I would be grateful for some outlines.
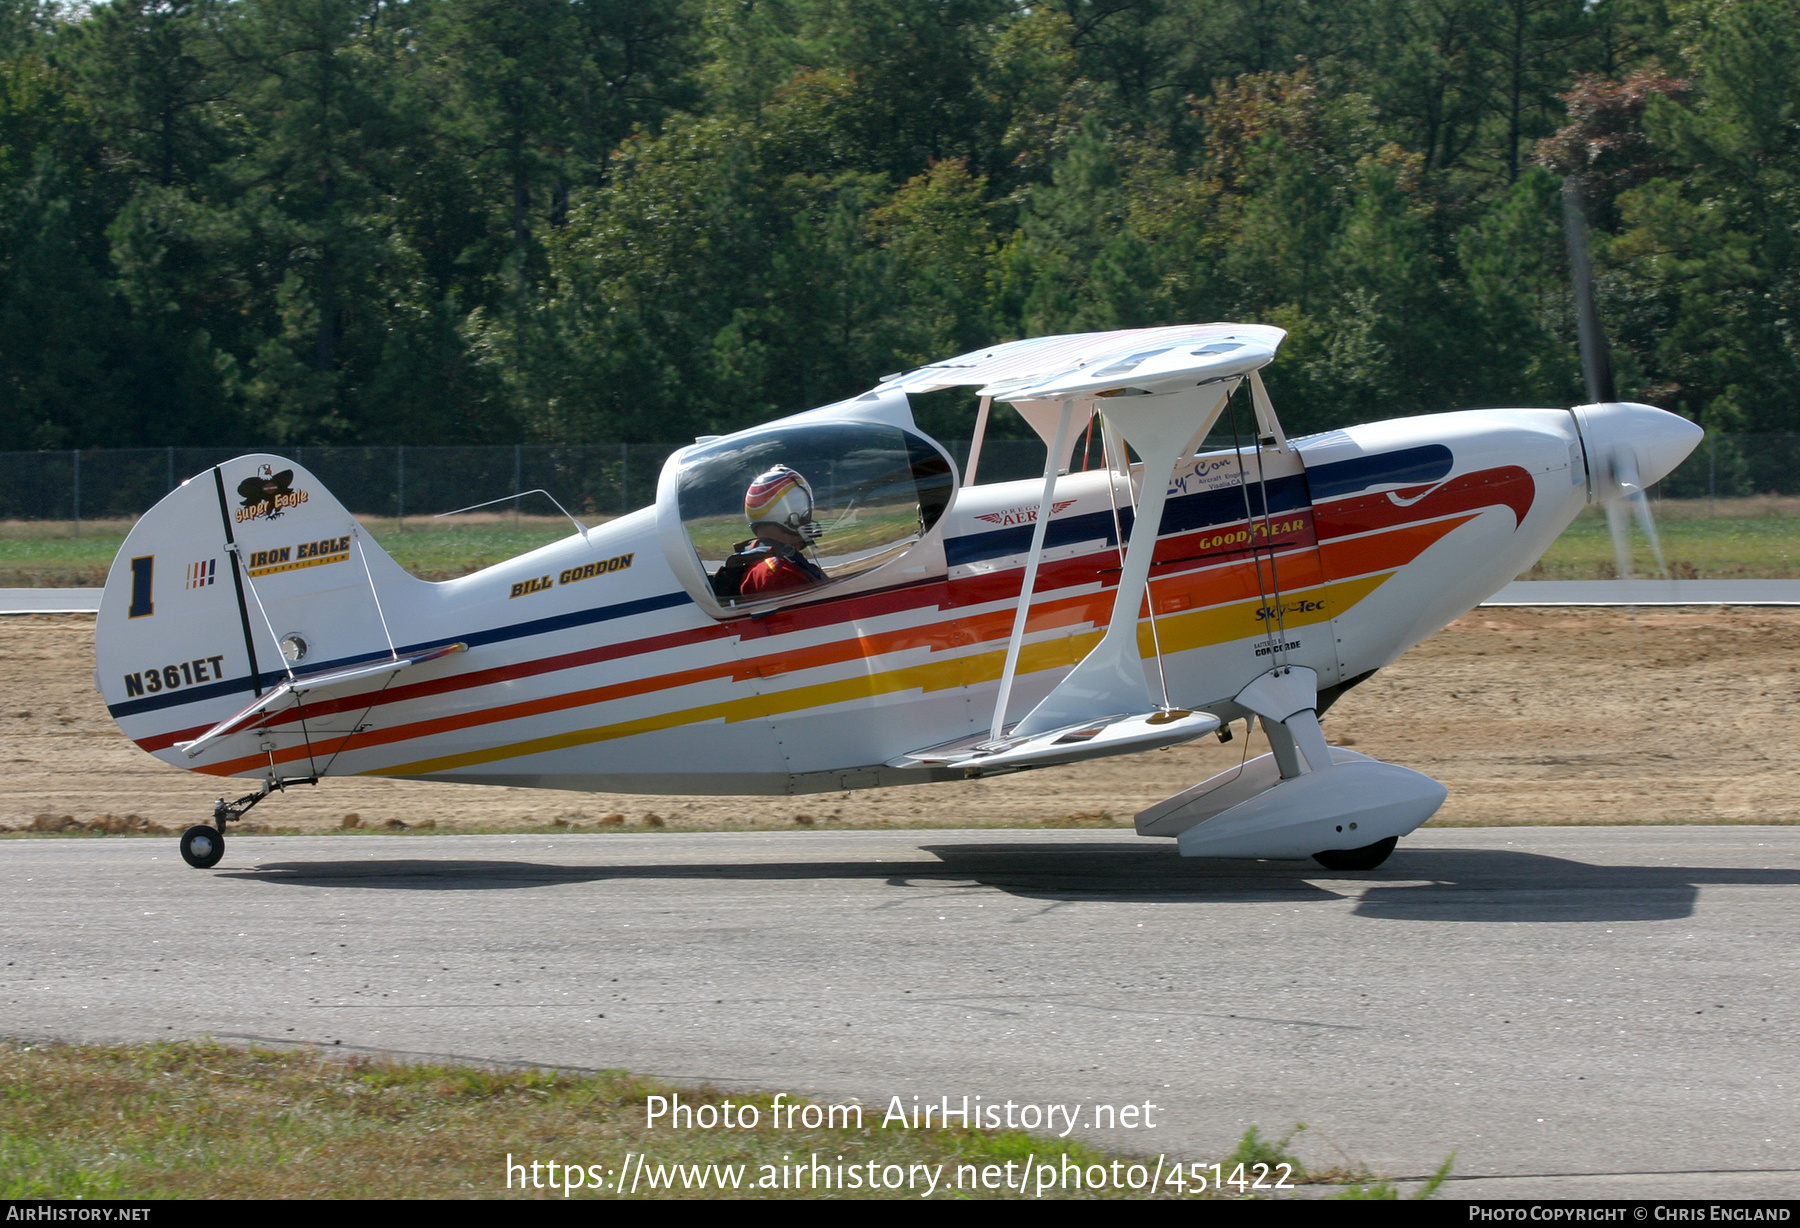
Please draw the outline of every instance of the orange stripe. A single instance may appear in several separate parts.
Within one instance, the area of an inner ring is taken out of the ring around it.
[[[734,722],[815,709],[910,690],[930,692],[991,681],[999,675],[1004,652],[991,651],[760,695],[740,696],[690,709],[662,713],[597,727],[564,730],[514,743],[505,743],[367,770],[370,775],[417,776],[625,738],[681,726],[717,721]],[[1257,616],[1261,603],[1253,601],[1211,607],[1168,620],[1171,641],[1186,647],[1220,643],[1268,632]],[[1097,630],[1026,645],[1020,655],[1020,671],[1027,674],[1077,663],[1100,639],[1104,632]],[[1304,591],[1316,597],[1315,610],[1289,622],[1289,626],[1328,621],[1340,600],[1347,610],[1386,580],[1385,574]],[[1138,626],[1139,653],[1147,657],[1151,651],[1146,626]]]
[[[1003,638],[1010,633],[1012,611],[1000,610],[907,628],[653,676],[316,741],[272,753],[276,763],[331,756],[354,745],[364,749],[730,678],[734,683],[804,671],[921,647],[934,653]],[[1474,518],[1473,514],[1423,525],[1409,525],[1363,538],[1323,542],[1317,553],[1306,547],[1279,556],[1272,577],[1265,557],[1260,580],[1256,560],[1247,560],[1157,578],[1151,586],[1159,616],[1204,605],[1208,607],[1264,596],[1266,588],[1277,586],[1285,593],[1315,587],[1333,578],[1390,570],[1404,565],[1452,530]],[[1086,624],[1104,626],[1114,594],[1103,591],[1034,603],[1027,634]],[[206,774],[225,776],[258,769],[270,761],[266,752],[193,769]],[[302,716],[297,712],[261,728],[298,723]]]
[[[1013,615],[1008,611],[998,611],[924,628],[911,628],[759,657],[749,662],[732,661],[528,700],[312,742],[272,752],[276,763],[333,755],[353,744],[361,749],[683,687],[726,678],[737,682],[920,647],[936,651],[1008,636]],[[1109,604],[1111,595],[1099,592],[1034,605],[1028,633],[1093,622]],[[268,752],[195,768],[201,773],[224,776],[254,770],[270,761]],[[967,627],[968,638],[958,645],[944,627]],[[284,715],[281,724],[296,724],[301,717]]]
[[[1475,518],[1478,512],[1429,523],[1408,525],[1366,537],[1323,541],[1320,546],[1324,574],[1334,579],[1396,568],[1412,562],[1429,547],[1455,529]]]

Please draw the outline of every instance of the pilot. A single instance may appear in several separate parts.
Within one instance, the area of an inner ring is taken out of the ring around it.
[[[823,570],[801,552],[823,532],[813,521],[813,498],[810,485],[798,472],[780,464],[758,476],[746,490],[744,508],[753,539],[739,544],[713,579],[715,589],[721,597],[762,598],[823,583],[827,578]]]

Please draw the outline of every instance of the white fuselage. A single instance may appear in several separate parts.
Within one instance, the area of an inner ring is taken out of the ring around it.
[[[666,501],[461,579],[428,584],[402,572],[308,473],[274,457],[253,456],[191,480],[139,523],[114,566],[99,616],[97,681],[116,719],[134,740],[166,761],[213,775],[377,775],[608,791],[702,793],[809,792],[942,778],[947,772],[882,766],[900,755],[989,728],[1041,489],[1036,480],[963,487],[927,534],[891,564],[751,613],[710,602],[698,562],[670,526]],[[1140,611],[1139,639],[1151,695],[1230,719],[1236,693],[1277,662],[1316,670],[1321,690],[1366,675],[1477,604],[1531,565],[1588,500],[1588,468],[1574,417],[1564,410],[1481,410],[1379,422],[1297,441],[1291,448],[1201,454],[1173,474],[1150,584],[1156,632]],[[1104,633],[1120,563],[1116,522],[1130,535],[1131,480],[1099,469],[1060,477],[1009,712],[1015,718],[1043,697]],[[453,642],[463,650],[323,701],[288,709],[189,758],[178,749],[286,675],[279,642],[297,636],[306,646],[296,671],[319,670]],[[241,606],[231,585],[220,519],[239,468],[288,467],[304,502],[234,521],[247,590]]]

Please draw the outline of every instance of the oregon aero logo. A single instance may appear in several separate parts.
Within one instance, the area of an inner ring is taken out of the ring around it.
[[[1036,522],[1039,505],[1034,504],[1027,507],[1013,508],[1003,512],[979,515],[975,519],[1003,526],[1011,526]],[[1075,504],[1075,500],[1053,502],[1051,516],[1058,514]]]
[[[259,518],[276,519],[287,509],[308,502],[308,491],[292,489],[293,473],[291,469],[275,472],[269,464],[260,465],[256,473],[240,482],[236,489],[242,501],[235,514],[238,523]]]

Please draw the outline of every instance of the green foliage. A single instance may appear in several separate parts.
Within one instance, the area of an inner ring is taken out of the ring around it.
[[[1386,1178],[1354,1182],[1338,1193],[1328,1196],[1333,1200],[1399,1200],[1400,1194],[1394,1183]],[[1422,1201],[1431,1199],[1447,1178],[1452,1168],[1455,1156],[1453,1151],[1438,1169],[1419,1189],[1409,1196],[1409,1200]]]
[[[1024,334],[1212,319],[1264,320],[1291,331],[1269,386],[1295,430],[1474,404],[1564,404],[1580,396],[1555,176],[1585,177],[1606,317],[1624,390],[1729,430],[1788,430],[1800,425],[1800,162],[1800,16],[1779,0],[1660,4],[1649,0],[1359,0],[1307,8],[1247,0],[1066,0],[1028,7],[995,0],[398,0],[111,0],[90,6],[0,0],[0,449],[206,442],[652,441],[732,428],[860,392],[883,373]]]
[[[1230,1174],[1241,1164],[1247,1170],[1260,1165],[1271,1171],[1280,1165],[1287,1165],[1291,1170],[1291,1176],[1294,1181],[1305,1180],[1306,1171],[1299,1159],[1288,1152],[1288,1146],[1294,1138],[1307,1129],[1304,1123],[1297,1123],[1277,1140],[1262,1139],[1256,1126],[1249,1127],[1233,1152],[1221,1162],[1221,1169]]]
[[[1625,289],[1644,304],[1633,347],[1662,396],[1680,402],[1706,425],[1729,430],[1784,430],[1793,422],[1792,391],[1800,374],[1800,342],[1790,324],[1800,306],[1800,16],[1791,5],[1749,0],[1719,8],[1688,53],[1697,88],[1688,100],[1652,98],[1644,115],[1649,138],[1682,173],[1656,179],[1623,195],[1618,203],[1625,227],[1610,249]]]
[[[1142,1160],[1075,1141],[969,1129],[883,1129],[878,1108],[805,1128],[776,1124],[773,1095],[672,1086],[615,1069],[588,1074],[392,1063],[313,1049],[232,1049],[206,1042],[125,1046],[59,1046],[4,1042],[0,1052],[0,1198],[446,1198],[893,1197],[895,1193],[848,1182],[828,1188],[773,1179],[777,1166],[836,1156],[855,1166],[924,1165],[937,1172],[936,1198],[1029,1197],[1036,1193],[977,1184],[959,1166],[1003,1165],[1008,1179],[1028,1160],[1058,1168],[1133,1164]],[[693,1130],[645,1120],[651,1096],[678,1097],[688,1106],[747,1106],[756,1110],[756,1128]],[[732,1187],[688,1185],[668,1170],[674,1164],[732,1166]],[[1181,1198],[1172,1187],[1137,1192],[1128,1187],[1059,1189],[1056,1196],[1080,1198]],[[546,1168],[550,1157],[586,1176],[569,1191]],[[655,1167],[662,1180],[625,1168],[632,1156]],[[630,1188],[619,1189],[621,1172],[633,1172]]]

